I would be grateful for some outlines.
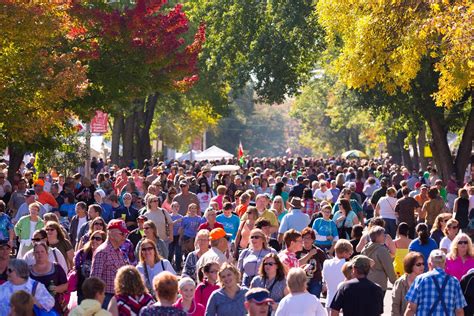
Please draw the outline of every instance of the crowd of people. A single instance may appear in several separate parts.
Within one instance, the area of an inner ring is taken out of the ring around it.
[[[459,183],[454,174],[445,184],[432,165],[422,171],[411,171],[388,160],[330,160],[302,158],[276,159],[251,159],[237,171],[212,172],[212,166],[223,162],[145,161],[143,169],[121,168],[108,162],[94,160],[92,180],[80,174],[69,176],[36,170],[33,159],[18,170],[12,179],[6,179],[7,165],[0,165],[0,315],[35,315],[196,315],[340,315],[379,315],[388,310],[394,315],[474,315],[474,184],[471,177]],[[392,307],[383,305],[388,286],[392,286]]]

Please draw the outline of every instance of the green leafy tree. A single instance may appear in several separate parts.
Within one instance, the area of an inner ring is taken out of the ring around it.
[[[202,64],[208,70],[219,74],[223,81],[228,82],[233,89],[238,90],[244,87],[249,81],[253,81],[254,89],[262,101],[270,104],[275,102],[280,103],[289,95],[297,93],[300,86],[307,81],[318,60],[320,53],[324,48],[323,32],[318,23],[313,0],[244,1],[240,0],[227,1],[215,0],[188,1],[185,6],[189,13],[190,19],[196,24],[202,21],[206,26],[206,39],[201,56]]]

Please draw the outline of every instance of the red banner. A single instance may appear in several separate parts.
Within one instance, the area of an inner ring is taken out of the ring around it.
[[[96,111],[96,115],[95,116],[91,121],[90,125],[91,131],[91,133],[100,133],[102,134],[107,132],[108,130],[108,114],[101,111]]]

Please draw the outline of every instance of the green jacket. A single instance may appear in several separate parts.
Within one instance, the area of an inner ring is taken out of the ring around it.
[[[17,223],[14,228],[15,233],[19,238],[20,240],[25,239],[30,239],[30,215],[26,215],[26,216],[21,217],[19,221]],[[38,221],[35,227],[35,230],[38,230],[44,227],[44,221],[40,218],[38,218]]]

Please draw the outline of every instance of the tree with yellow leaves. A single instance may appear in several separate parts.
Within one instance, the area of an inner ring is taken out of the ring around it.
[[[416,104],[417,113],[424,118],[430,128],[432,139],[431,145],[435,161],[443,178],[447,179],[453,171],[461,181],[469,161],[474,133],[474,113],[472,91],[474,80],[474,30],[471,25],[474,20],[474,2],[467,0],[438,0],[430,1],[408,0],[320,0],[317,6],[319,21],[326,31],[328,45],[327,56],[329,60],[328,69],[350,88],[365,90],[381,88],[391,94],[402,92],[411,94]],[[462,131],[462,137],[457,156],[453,159],[446,138],[448,130],[454,128]]]
[[[39,143],[39,139],[44,139],[66,127],[72,114],[86,110],[75,108],[74,100],[83,96],[89,84],[86,75],[86,68],[77,60],[73,52],[64,50],[65,35],[68,28],[68,21],[65,7],[60,5],[47,3],[0,0],[0,148],[9,147],[10,159],[9,177],[17,170],[25,149],[32,149],[30,145]]]

